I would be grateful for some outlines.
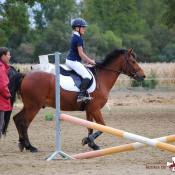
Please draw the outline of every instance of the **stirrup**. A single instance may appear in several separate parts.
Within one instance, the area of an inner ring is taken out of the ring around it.
[[[83,97],[78,96],[77,101],[78,102],[85,102],[89,101],[93,99],[93,96],[92,98],[89,94],[89,96],[81,96]]]

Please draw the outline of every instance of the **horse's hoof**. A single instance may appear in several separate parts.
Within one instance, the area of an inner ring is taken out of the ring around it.
[[[90,143],[90,139],[87,137],[86,137],[82,139],[82,144],[83,146],[89,143]]]
[[[32,146],[31,144],[30,146],[25,149],[28,150],[33,153],[39,152],[38,151],[38,149],[37,148]]]
[[[29,151],[33,153],[39,152],[38,151],[38,149],[36,148],[32,150]]]
[[[88,146],[94,150],[100,150],[100,147],[96,144],[94,142],[90,142],[89,144],[88,142]]]
[[[22,153],[24,149],[24,146],[20,143],[18,143],[18,144],[19,149]]]

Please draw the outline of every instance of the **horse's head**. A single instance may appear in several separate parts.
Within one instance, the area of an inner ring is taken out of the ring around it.
[[[142,81],[143,81],[146,76],[145,75],[143,70],[138,64],[136,60],[137,58],[136,54],[133,51],[133,49],[129,49],[128,52],[127,50],[123,57],[123,61],[122,72],[123,73],[135,79],[135,80]]]
[[[16,94],[16,93],[19,89],[20,88],[21,80],[23,79],[24,75],[25,74],[20,73],[20,71],[15,69],[13,66],[10,66],[9,73],[8,71],[9,83],[9,90],[11,94],[11,100],[12,106],[15,100]]]
[[[8,75],[10,82],[15,76],[15,75],[19,74],[20,70],[16,70],[13,66],[10,65],[9,72],[8,71]]]
[[[127,75],[130,77],[134,78],[134,79],[139,81],[143,81],[145,77],[144,71],[141,68],[136,61],[137,56],[136,55],[133,51],[133,49],[125,50],[127,49],[116,49],[114,50],[108,54],[106,56],[104,60],[96,62],[96,67],[108,71],[114,72],[118,74],[122,73]]]

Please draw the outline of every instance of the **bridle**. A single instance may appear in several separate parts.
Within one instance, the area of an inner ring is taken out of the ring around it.
[[[137,76],[137,72],[141,71],[140,70],[140,68],[134,69],[130,62],[129,63],[129,59],[130,57],[128,53],[126,53],[124,58],[125,62],[124,70],[120,72],[127,75],[132,78],[135,78]],[[130,54],[134,57],[136,56],[132,53]]]
[[[130,58],[128,53],[129,52],[125,53],[125,55],[123,59],[124,59],[124,69],[120,71],[121,70],[116,70],[110,69],[103,67],[103,70],[109,71],[119,74],[123,74],[127,75],[132,78],[135,78],[137,75],[137,73],[140,69],[141,68],[135,69],[132,67],[130,61],[129,63],[129,58]],[[132,53],[130,54],[134,56]]]

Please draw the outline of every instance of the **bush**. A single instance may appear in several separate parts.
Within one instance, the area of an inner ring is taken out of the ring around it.
[[[145,88],[152,89],[154,89],[158,83],[157,79],[156,81],[156,76],[155,72],[151,70],[150,75],[147,76],[147,79],[142,82],[141,82],[134,80],[131,82],[131,87],[137,87],[141,86]]]

